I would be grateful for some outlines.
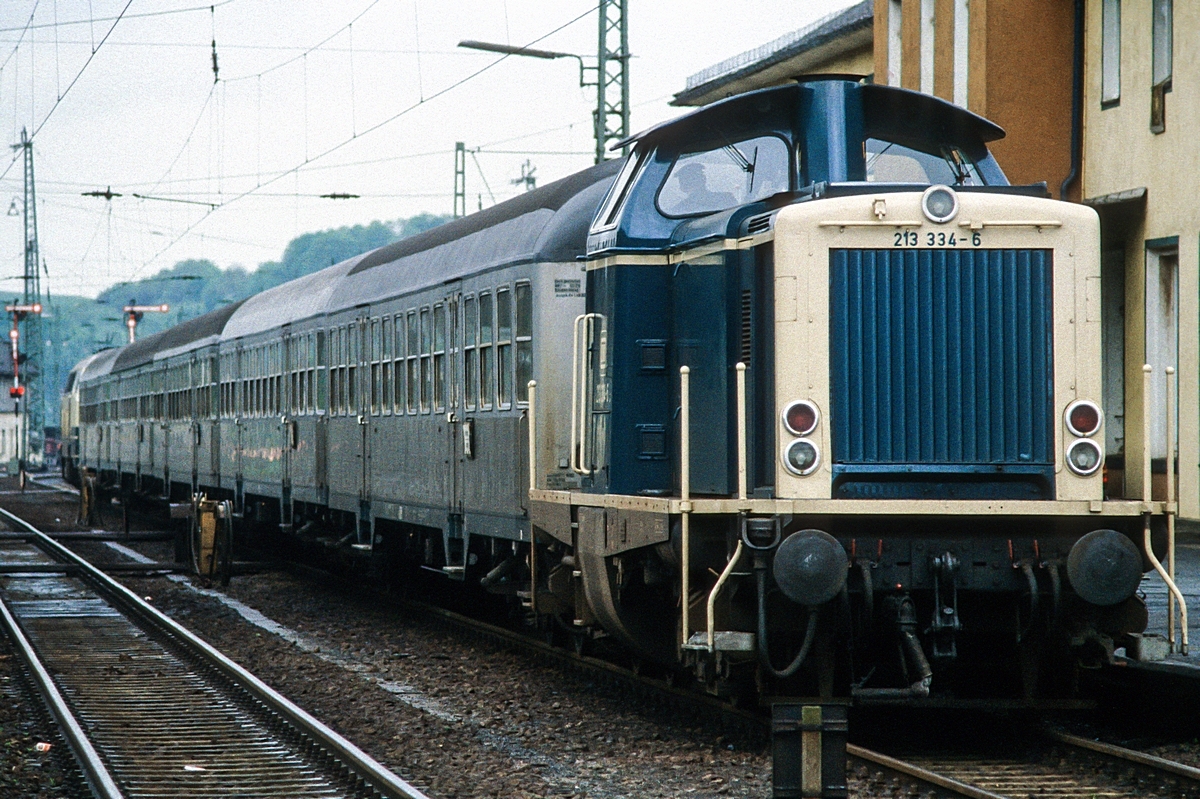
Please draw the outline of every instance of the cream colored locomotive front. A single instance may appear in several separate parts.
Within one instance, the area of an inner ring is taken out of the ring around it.
[[[1067,428],[1066,411],[1078,399],[1101,406],[1101,360],[1099,235],[1097,214],[1087,207],[1025,196],[960,192],[955,217],[942,223],[930,221],[922,207],[923,192],[915,192],[867,194],[789,205],[778,213],[775,228],[775,302],[777,458],[776,494],[780,499],[829,500],[833,481],[830,415],[830,252],[839,249],[1043,249],[1052,251],[1053,399],[1055,414],[1055,500],[1098,502],[1103,499],[1103,475],[1100,467],[1083,477],[1065,465],[1065,454],[1078,437]],[[804,399],[817,408],[817,425],[806,437],[816,446],[818,461],[807,474],[798,474],[784,462],[786,447],[798,437],[782,420],[786,407]],[[839,513],[888,513],[929,512],[930,500],[838,500]],[[946,512],[1002,512],[1012,501],[934,500]],[[1104,442],[1102,412],[1100,426],[1088,438],[1101,447]]]

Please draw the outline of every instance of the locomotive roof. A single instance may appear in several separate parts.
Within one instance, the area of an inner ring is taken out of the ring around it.
[[[939,132],[954,134],[954,138],[972,139],[977,137],[982,143],[1004,138],[1004,129],[989,120],[941,98],[902,88],[876,84],[865,84],[860,87],[864,95],[866,112],[878,118],[889,117],[892,125],[907,123],[913,126],[921,125],[927,136],[931,125]],[[673,135],[698,125],[709,126],[720,125],[722,117],[736,118],[744,114],[746,109],[758,106],[765,100],[775,101],[806,93],[808,84],[831,81],[846,82],[846,76],[812,76],[797,79],[797,82],[748,92],[723,99],[694,110],[687,114],[658,124],[614,144],[612,148],[624,147],[639,141]]]
[[[92,379],[104,376],[112,372],[114,361],[122,350],[114,349],[102,351],[91,356],[81,364],[79,379]]]

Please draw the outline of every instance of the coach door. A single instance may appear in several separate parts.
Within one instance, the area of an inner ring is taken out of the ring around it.
[[[210,365],[207,388],[208,396],[206,407],[207,423],[209,427],[209,473],[213,486],[219,488],[221,483],[220,454],[220,436],[221,424],[220,391],[221,380],[220,369],[220,358],[214,354],[209,361]]]
[[[445,413],[447,437],[446,441],[448,470],[447,485],[448,512],[452,527],[462,530],[464,483],[464,449],[462,407],[463,388],[462,383],[463,378],[459,355],[461,346],[461,295],[458,284],[454,284],[445,299],[446,327],[445,339],[442,343],[444,355],[444,375],[438,376],[435,369],[435,378],[444,380],[446,409]]]
[[[290,376],[296,374],[297,366],[297,347],[289,325],[285,325],[282,329],[280,337],[281,345],[281,390],[287,395],[281,398],[278,437],[278,445],[280,449],[280,524],[288,527],[292,522],[292,487],[293,457],[298,435],[296,412],[301,408],[298,397],[298,382],[290,380]],[[304,372],[300,372],[300,379],[304,379]]]
[[[370,314],[370,308],[362,308],[362,314],[352,327],[352,362],[358,365],[353,378],[356,382],[357,406],[358,446],[356,455],[357,463],[358,494],[360,502],[360,524],[369,518],[370,488],[370,461],[371,393],[373,389],[371,377],[372,342]],[[378,328],[377,321],[373,327]]]

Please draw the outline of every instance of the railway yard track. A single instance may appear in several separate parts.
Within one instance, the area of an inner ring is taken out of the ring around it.
[[[0,596],[12,609],[15,630],[23,631],[37,649],[72,715],[99,755],[96,759],[126,796],[160,795],[135,786],[186,787],[175,795],[416,796],[420,793],[389,793],[331,754],[328,743],[304,739],[278,710],[266,710],[261,693],[272,689],[242,687],[220,667],[191,665],[185,638],[170,620],[134,623],[120,614],[132,606],[149,605],[105,576],[95,574],[47,538],[27,530],[19,537],[8,533],[0,543]],[[971,797],[975,799],[1093,799],[1200,797],[1200,771],[1192,766],[1056,731],[1024,731],[1020,747],[946,746],[910,735],[904,749],[872,738],[869,748],[852,744],[848,749],[849,797]],[[762,769],[769,722],[762,716],[674,686],[663,679],[550,645],[537,638],[424,603],[402,600],[397,605],[408,617],[422,617],[434,627],[550,664],[556,670],[573,672],[587,683],[616,685],[619,693],[705,719],[699,723],[740,730],[730,735],[758,743],[759,753],[741,761],[746,767]],[[544,776],[557,769],[574,789],[531,788],[518,796],[570,795],[603,797],[652,795],[616,787],[595,770],[590,778],[568,774],[561,761],[540,764],[533,749],[516,754]],[[699,796],[764,795],[765,784],[720,777],[720,760],[702,757],[707,781],[688,793]],[[149,703],[141,720],[124,716],[115,735],[97,734],[104,704],[143,704],[162,693],[185,700],[180,711]],[[513,755],[502,729],[480,721],[474,734]],[[242,788],[200,789],[223,779],[241,780]],[[350,664],[349,669],[370,674],[378,668],[365,661]],[[281,779],[273,794],[261,786],[269,776]],[[433,708],[435,718],[448,723],[456,714]],[[152,584],[134,571],[131,578],[138,588]],[[228,724],[224,731],[201,728],[211,722]],[[103,776],[89,774],[91,784],[103,786]],[[434,796],[474,795],[452,790]],[[172,720],[172,712],[182,712],[184,721]],[[250,793],[247,785],[258,785],[261,793]],[[676,795],[666,786],[657,795]],[[10,529],[23,529],[14,516]],[[85,699],[89,686],[101,689]],[[49,637],[65,632],[56,644]],[[163,735],[177,742],[167,747]]]
[[[422,793],[115,581],[13,514],[0,509],[4,522],[19,535],[0,540],[0,618],[96,796],[108,799],[144,797],[424,797]]]

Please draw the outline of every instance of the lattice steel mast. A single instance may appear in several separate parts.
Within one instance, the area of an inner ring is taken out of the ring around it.
[[[609,145],[629,136],[629,83],[628,76],[629,56],[628,45],[627,0],[602,0],[599,7],[599,33],[597,75],[597,109],[595,113],[596,164],[605,160]]]
[[[24,344],[25,406],[26,464],[36,470],[44,465],[44,440],[45,398],[43,374],[44,344],[41,315],[37,313],[28,313],[21,320],[21,339]],[[41,306],[41,299],[36,205],[32,141],[23,127],[20,143],[11,146],[24,152],[24,287],[23,306]]]

